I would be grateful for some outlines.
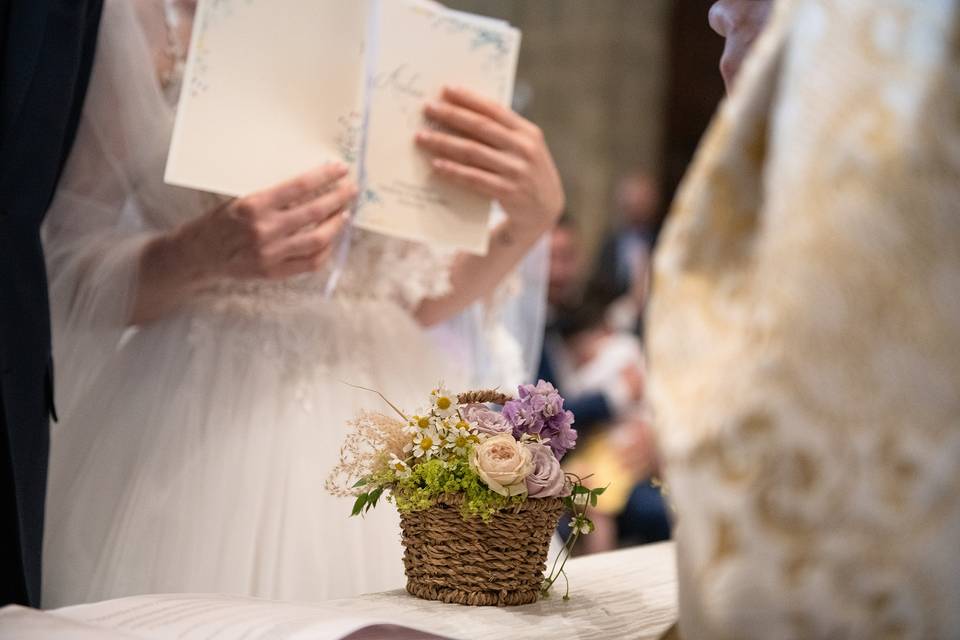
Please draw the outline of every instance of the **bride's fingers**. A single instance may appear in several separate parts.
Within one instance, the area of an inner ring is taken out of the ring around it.
[[[263,226],[261,241],[268,242],[294,234],[305,226],[322,223],[335,214],[347,208],[354,200],[358,192],[357,188],[351,181],[344,181],[334,189],[305,203],[285,211],[275,212],[270,221]]]
[[[476,140],[498,149],[512,151],[519,151],[517,138],[513,131],[489,117],[471,110],[445,102],[428,102],[424,109],[425,115],[434,122],[447,128],[461,133]]]
[[[329,163],[294,178],[271,188],[248,197],[252,207],[263,208],[282,209],[306,199],[312,194],[323,190],[333,183],[347,175],[349,169],[341,163]]]
[[[493,173],[446,159],[438,158],[432,160],[432,166],[437,174],[451,181],[486,197],[497,200],[501,200],[511,195],[515,188],[513,183]]]
[[[315,272],[322,268],[330,258],[336,245],[327,246],[322,252],[306,257],[294,258],[280,263],[274,266],[266,277],[279,280],[305,273]]]
[[[336,240],[344,229],[348,219],[344,211],[340,211],[337,215],[328,218],[316,227],[291,236],[273,243],[263,251],[262,257],[266,264],[271,265],[312,257],[324,252],[336,243]]]
[[[445,87],[441,96],[447,101],[470,110],[484,115],[488,117],[509,129],[521,129],[526,121],[510,109],[467,89],[460,87]]]
[[[512,155],[497,150],[473,140],[440,132],[422,131],[416,134],[416,142],[422,148],[442,158],[448,159],[466,165],[489,171],[506,177],[515,178],[525,170],[524,161]]]

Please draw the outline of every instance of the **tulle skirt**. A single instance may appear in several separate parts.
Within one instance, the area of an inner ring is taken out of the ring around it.
[[[44,564],[44,607],[54,607],[135,594],[167,592],[215,592],[309,601],[402,587],[403,576],[398,519],[392,504],[382,504],[363,518],[350,518],[351,499],[328,496],[323,484],[335,462],[350,420],[361,409],[392,411],[374,394],[353,388],[346,383],[377,389],[398,406],[413,410],[425,404],[430,389],[442,379],[457,386],[457,371],[404,310],[382,301],[261,303],[255,300],[240,304],[214,302],[189,309],[129,336],[80,399],[74,399],[53,432]]]

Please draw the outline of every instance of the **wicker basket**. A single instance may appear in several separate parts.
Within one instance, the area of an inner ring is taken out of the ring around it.
[[[559,498],[529,499],[517,508],[501,511],[485,522],[478,518],[464,519],[461,513],[462,496],[452,495],[426,510],[401,514],[402,541],[405,548],[404,561],[408,592],[423,599],[477,606],[507,606],[529,604],[538,600],[544,578],[544,570],[551,537],[564,510],[563,500]],[[505,404],[510,396],[494,390],[464,392],[457,397],[460,404],[484,403]]]
[[[429,509],[400,515],[400,525],[403,530],[403,561],[407,576],[407,591],[419,598],[466,605],[503,607],[536,602],[540,595],[551,537],[564,510],[562,498],[536,498],[528,500],[517,508],[501,511],[485,522],[478,518],[465,520],[459,511],[464,498],[453,494]],[[511,397],[496,390],[462,392],[457,399],[461,404],[484,403],[505,404]]]
[[[401,514],[402,538],[405,549],[404,560],[408,592],[423,599],[478,606],[507,606],[529,604],[538,599],[544,578],[543,574],[551,536],[564,509],[561,498],[529,499],[516,510],[502,511],[486,522],[476,518],[465,520],[460,512],[461,496],[452,496],[440,504],[422,511]]]

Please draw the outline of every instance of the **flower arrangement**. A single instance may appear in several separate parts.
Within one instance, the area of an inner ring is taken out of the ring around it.
[[[340,460],[327,482],[327,489],[336,495],[355,497],[352,515],[360,515],[375,507],[382,498],[393,502],[401,515],[409,591],[421,597],[470,604],[521,604],[546,596],[560,575],[565,577],[564,566],[579,536],[594,530],[587,514],[605,488],[588,489],[580,477],[563,472],[559,461],[577,442],[573,413],[564,409],[564,400],[551,384],[541,381],[519,387],[516,399],[492,390],[454,394],[442,386],[431,391],[429,408],[408,416],[388,401],[398,417],[364,412],[349,424],[352,428],[341,451]],[[445,522],[438,544],[448,545],[451,527],[495,560],[511,556],[518,577],[509,585],[452,549],[444,570],[448,575],[450,561],[464,574],[462,583],[445,584],[424,567],[437,557],[436,544],[428,542],[441,519]],[[563,510],[571,512],[570,535],[549,573],[544,577],[545,560],[550,537]],[[516,532],[528,528],[528,539],[521,539],[509,550],[495,530]],[[425,544],[434,544],[429,558],[420,552]],[[489,407],[502,404],[501,412]]]

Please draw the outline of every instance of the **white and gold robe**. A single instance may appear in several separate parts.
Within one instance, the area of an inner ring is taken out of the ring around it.
[[[770,23],[708,134],[679,195],[658,251],[648,335],[653,400],[670,489],[677,513],[682,633],[685,638],[960,638],[960,32],[960,2],[953,0],[788,0],[777,4]]]

